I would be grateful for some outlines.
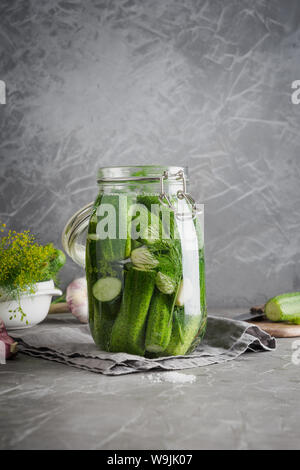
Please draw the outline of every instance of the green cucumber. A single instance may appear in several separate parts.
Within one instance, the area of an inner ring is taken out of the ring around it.
[[[279,295],[272,298],[266,303],[265,308],[265,313],[268,319],[274,322],[279,322],[283,321],[292,323],[296,324],[300,324],[300,292],[293,292]]]
[[[189,349],[188,349],[187,353],[194,351],[203,338],[205,334],[206,330],[207,322],[207,313],[206,310],[202,316],[201,315],[201,320],[199,328],[191,344]]]
[[[121,280],[115,277],[104,277],[99,279],[98,279],[92,288],[92,293],[96,299],[102,302],[109,302],[116,298],[121,294],[122,284]]]
[[[121,308],[113,327],[111,337],[110,350],[114,352],[126,352],[131,354],[135,354],[143,356],[145,352],[145,337],[146,319],[154,288],[155,282],[156,272],[139,270],[135,268],[131,268],[126,274],[125,279],[125,285]]]
[[[89,226],[88,230],[89,234],[88,237],[91,234],[96,234],[96,232],[98,220],[96,213],[96,209],[94,209],[89,221]]]
[[[194,220],[194,224],[198,242],[198,250],[202,250],[204,246],[204,236],[202,228],[202,225],[198,217],[196,216]]]
[[[199,264],[200,287],[200,298],[201,310],[206,316],[206,292],[205,269],[204,246],[204,236],[202,228],[202,224],[200,219],[197,215],[194,220],[194,224],[196,232],[198,242]]]
[[[106,194],[102,196],[101,203],[97,210],[97,224],[96,233],[89,229],[89,233],[88,237],[96,238],[99,242],[102,259],[111,262],[127,259],[130,255],[131,250],[130,227],[130,218],[128,214],[128,207],[131,203],[131,199],[126,197],[123,195],[112,195]],[[106,204],[112,207],[111,216],[111,220],[108,216],[107,213],[99,215],[99,211],[105,207]],[[108,228],[107,235],[104,239],[104,234],[99,231],[106,233],[106,225]],[[113,226],[108,225],[113,223]]]
[[[130,257],[132,246],[132,242],[130,234],[130,233],[128,230],[127,238],[126,242],[125,247],[124,259],[126,259]]]
[[[159,353],[165,350],[169,343],[172,330],[172,309],[173,299],[168,295],[161,293],[157,293],[153,296],[149,310],[146,331],[146,337],[145,344],[146,350],[152,353]]]
[[[94,314],[94,307],[92,291],[93,279],[93,269],[91,265],[90,252],[88,245],[88,241],[86,247],[86,275],[87,281],[88,303],[88,307],[89,323],[91,327],[92,330],[93,328]]]
[[[206,288],[205,267],[205,262],[203,248],[199,253],[199,266],[200,286],[200,300],[201,312],[207,313],[206,312]]]
[[[153,204],[154,205],[159,208],[159,213],[160,225],[161,223],[163,228],[159,229],[165,231],[163,232],[167,239],[169,238],[171,239],[178,238],[178,234],[177,229],[175,218],[174,211],[162,204],[159,195],[138,195],[137,198],[137,202],[144,205],[150,212],[153,208]],[[174,197],[171,197],[171,203],[175,204],[176,200]]]
[[[97,346],[108,352],[110,343],[111,333],[115,319],[119,310],[120,304],[120,300],[112,302],[108,302],[102,303],[94,299],[94,320],[92,332],[93,338]]]
[[[154,212],[150,212],[147,207],[141,204],[132,205],[131,210],[132,219],[131,224],[131,238],[140,242],[145,245],[150,246],[156,246],[165,247],[169,246],[170,242],[165,232],[161,221],[159,216]]]
[[[98,218],[95,212],[91,215],[89,223],[88,233],[86,241],[86,259],[85,263],[87,276],[92,276],[92,273],[96,273],[98,269],[97,268],[97,261],[99,257],[100,247],[99,238],[96,232]]]
[[[201,322],[201,315],[185,315],[184,308],[175,308],[174,313],[174,318],[172,332],[170,340],[168,347],[164,350],[163,355],[170,356],[184,355],[190,350],[192,345],[199,330]]]

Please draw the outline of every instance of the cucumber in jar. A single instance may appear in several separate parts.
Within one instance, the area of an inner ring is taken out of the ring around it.
[[[163,355],[170,356],[185,355],[192,347],[194,342],[198,335],[201,323],[202,315],[186,315],[184,311],[184,307],[175,307],[174,311],[172,332],[170,340],[168,346],[163,353]]]
[[[158,212],[156,214],[159,220],[160,228],[160,234],[164,234],[163,235],[165,239],[173,239],[178,238],[178,234],[176,224],[174,211],[169,208],[162,203],[159,195],[141,195],[137,196],[137,203],[144,205],[151,213],[155,208]],[[170,200],[173,205],[176,206],[176,198],[170,196]]]
[[[92,288],[92,293],[96,299],[102,302],[109,302],[113,300],[119,296],[121,292],[122,284],[121,280],[116,277],[104,277],[99,279],[98,279]]]
[[[131,219],[128,213],[128,209],[133,199],[124,195],[117,195],[103,194],[99,205],[91,219],[89,227],[88,239],[95,242],[98,249],[97,256],[106,261],[110,262],[121,261],[129,257],[131,250],[130,223]]]
[[[85,265],[86,271],[87,284],[88,296],[88,305],[89,321],[91,328],[93,328],[94,314],[94,299],[92,291],[92,287],[98,279],[99,273],[98,265],[99,247],[97,241],[88,237],[86,241]],[[95,213],[91,215],[89,226],[89,230],[96,230],[97,220]]]
[[[199,253],[199,266],[200,286],[200,299],[201,311],[203,315],[206,315],[206,285],[205,268],[205,264],[204,251],[202,248]]]
[[[110,346],[110,342],[112,329],[117,315],[119,311],[121,300],[119,297],[118,299],[112,302],[101,302],[94,299],[94,317],[92,332],[93,338],[97,346],[106,351],[108,351]]]
[[[128,270],[125,277],[125,284],[120,311],[113,326],[111,335],[110,350],[114,352],[126,352],[131,354],[135,354],[143,356],[145,352],[145,332],[147,315],[155,285],[156,272],[140,270],[133,267]]]
[[[88,278],[89,298],[89,307],[93,308],[92,323],[90,317],[90,325],[95,343],[102,349],[109,350],[110,338],[113,325],[117,315],[120,309],[123,280],[123,270],[121,266],[117,264],[111,264],[104,261],[99,261],[99,269]]]
[[[168,247],[170,242],[167,231],[166,232],[158,214],[154,210],[150,211],[144,204],[139,203],[137,204],[132,204],[130,212],[132,218],[131,221],[131,238],[149,247],[157,247],[159,248]]]
[[[147,323],[145,344],[146,350],[151,353],[160,353],[165,350],[169,343],[171,337],[172,327],[173,298],[160,292],[155,292],[153,296],[149,310]]]

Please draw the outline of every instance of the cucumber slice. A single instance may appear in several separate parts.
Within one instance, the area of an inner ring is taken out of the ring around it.
[[[98,280],[93,286],[92,291],[95,298],[100,301],[105,302],[109,302],[111,301],[120,295],[122,286],[120,279],[113,277],[105,277]]]
[[[275,322],[284,321],[293,323],[300,324],[300,292],[293,292],[279,295],[270,299],[266,304],[265,309],[265,313],[268,319]]]

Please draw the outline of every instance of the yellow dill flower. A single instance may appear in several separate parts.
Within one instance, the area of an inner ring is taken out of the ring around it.
[[[39,245],[29,230],[19,233],[13,230],[9,230],[6,235],[0,238],[0,288],[17,297],[23,292],[28,290],[33,291],[35,283],[46,281],[55,278],[58,271],[64,263],[65,258],[63,253],[55,248],[52,243],[45,246]],[[4,232],[6,225],[2,223],[0,231]],[[54,261],[60,256],[60,264]]]

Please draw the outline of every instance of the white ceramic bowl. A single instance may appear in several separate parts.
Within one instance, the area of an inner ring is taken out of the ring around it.
[[[45,319],[48,313],[51,304],[52,296],[62,295],[61,290],[55,288],[53,280],[42,282],[36,284],[36,292],[33,294],[25,294],[20,297],[20,304],[23,311],[26,315],[22,321],[21,318],[21,314],[18,310],[19,304],[17,301],[7,297],[0,301],[0,318],[3,320],[7,330],[29,328],[36,325]]]

